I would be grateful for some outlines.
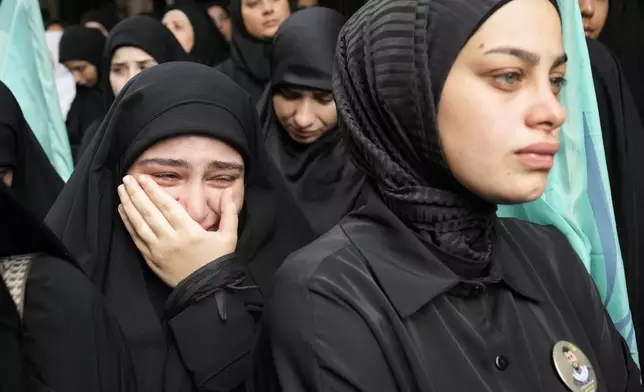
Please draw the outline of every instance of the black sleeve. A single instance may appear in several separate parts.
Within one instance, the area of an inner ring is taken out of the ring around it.
[[[184,365],[191,374],[195,391],[232,391],[243,390],[243,385],[249,370],[249,356],[255,340],[255,318],[252,312],[253,304],[258,303],[259,291],[249,283],[245,267],[236,255],[232,254],[213,261],[194,273],[179,284],[172,293],[168,300],[165,317]]]
[[[249,383],[249,389],[255,392],[281,391],[286,392],[319,392],[323,391],[346,392],[387,392],[399,390],[379,344],[384,332],[371,330],[361,316],[361,310],[352,307],[347,293],[332,293],[328,288],[310,287],[305,283],[284,276],[275,281],[274,292],[264,313],[263,328],[254,360],[253,376]]]
[[[79,392],[91,391],[102,392],[128,392],[136,390],[134,373],[125,340],[116,321],[107,310],[99,293],[81,271],[65,261],[47,256],[40,256],[32,259],[26,287],[23,323],[23,348],[29,376],[28,391]]]

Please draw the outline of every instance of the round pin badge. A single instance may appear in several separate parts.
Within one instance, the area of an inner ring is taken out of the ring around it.
[[[580,349],[570,342],[564,341],[559,341],[554,345],[553,352],[553,361],[557,372],[564,384],[573,392],[593,392],[597,391],[597,380],[595,372],[590,363],[587,357]]]

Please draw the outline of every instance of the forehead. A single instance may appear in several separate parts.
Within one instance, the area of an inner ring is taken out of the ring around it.
[[[234,163],[243,164],[243,160],[241,154],[226,142],[212,137],[193,135],[187,135],[170,138],[159,142],[150,147],[142,153],[138,160],[153,158],[179,159],[184,160],[190,163],[196,163],[202,161],[222,160]]]
[[[152,59],[152,56],[143,50],[139,48],[131,46],[122,46],[117,49],[114,53],[112,57],[112,61],[123,60],[127,60],[142,61]]]
[[[65,65],[70,68],[77,68],[79,67],[91,65],[88,61],[82,60],[70,60],[65,62]]]
[[[164,22],[179,22],[190,23],[189,19],[186,14],[182,11],[177,9],[170,11],[166,13],[163,19]]]
[[[563,53],[563,46],[561,22],[559,15],[554,5],[548,0],[514,0],[501,7],[484,22],[471,38],[465,48],[470,50],[474,48],[484,51],[491,47],[500,46],[516,47],[540,53],[550,54],[557,56]]]

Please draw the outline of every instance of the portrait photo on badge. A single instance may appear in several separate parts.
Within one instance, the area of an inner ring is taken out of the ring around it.
[[[594,370],[585,354],[580,349],[570,342],[564,341],[558,341],[553,348],[553,360],[555,368],[563,383],[573,392],[593,392],[597,390],[597,380]]]

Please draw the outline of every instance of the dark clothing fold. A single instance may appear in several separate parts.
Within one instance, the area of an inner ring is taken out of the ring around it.
[[[644,120],[644,42],[642,38],[644,34],[644,2],[636,0],[609,0],[609,10],[605,25],[598,39],[614,52],[623,70],[626,83],[630,89],[641,120]]]
[[[293,201],[263,147],[256,113],[248,95],[226,76],[204,65],[193,63],[173,62],[156,66],[142,73],[127,84],[117,98],[49,216],[47,221],[100,289],[123,329],[133,356],[139,391],[230,391],[242,388],[248,369],[248,355],[254,340],[255,327],[273,274],[288,254],[313,239],[303,216],[291,209]],[[148,268],[117,214],[118,197],[117,188],[128,169],[145,150],[162,140],[184,135],[200,135],[224,141],[237,150],[245,161],[245,198],[240,216],[239,239],[234,255],[225,256],[194,273],[172,290]]]
[[[641,264],[644,260],[644,248],[640,239],[644,233],[644,155],[640,153],[644,148],[644,129],[629,87],[629,83],[625,79],[618,61],[614,54],[600,42],[591,39],[587,40],[601,124],[604,147],[618,235],[623,258],[629,299],[638,342],[644,342],[644,291],[640,289],[643,276]]]
[[[0,276],[0,314],[12,314],[13,324],[5,323],[0,317],[0,336],[4,338],[6,330],[9,326],[15,339],[13,346],[2,345],[2,358],[11,363],[13,377],[22,374],[25,390],[41,392],[76,391],[132,392],[136,391],[132,366],[125,340],[115,319],[107,309],[100,294],[53,234],[40,221],[35,219],[4,187],[0,186],[0,258],[30,254],[34,254],[29,266],[24,295],[23,319],[16,324],[18,315],[12,298],[8,297],[4,281]],[[4,363],[0,361],[1,385],[6,383]],[[2,391],[18,392],[22,390],[10,387]]]
[[[64,182],[56,171],[27,122],[18,103],[13,94],[4,83],[0,82],[0,105],[2,109],[0,113],[0,167],[13,169],[13,179],[10,192],[15,195],[28,210],[39,220],[43,220],[64,186]]]

